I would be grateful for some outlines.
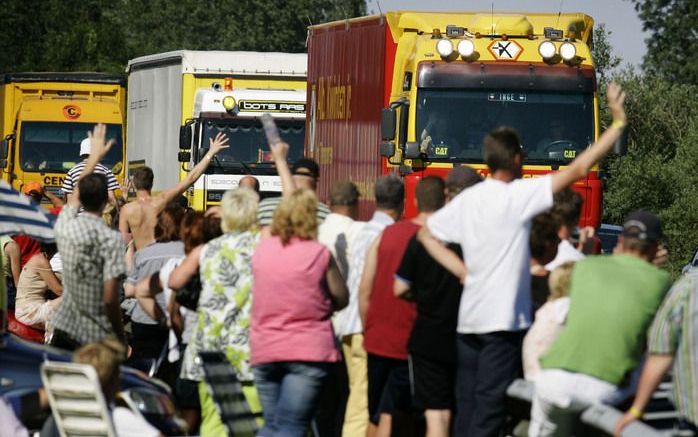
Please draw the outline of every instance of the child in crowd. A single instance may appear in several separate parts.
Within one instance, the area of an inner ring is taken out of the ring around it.
[[[539,357],[546,352],[558,336],[564,324],[569,306],[569,299],[568,295],[571,275],[573,270],[574,262],[569,261],[564,263],[551,272],[548,279],[550,292],[547,302],[535,313],[535,320],[524,339],[522,355],[523,359],[524,377],[530,381],[534,381],[540,369]]]

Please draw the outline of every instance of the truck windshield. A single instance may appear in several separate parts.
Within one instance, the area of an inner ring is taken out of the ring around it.
[[[511,91],[503,89],[482,90],[422,89],[419,91],[416,119],[416,137],[422,151],[431,159],[460,160],[468,162],[482,162],[482,140],[489,131],[500,126],[507,126],[516,129],[520,135],[526,163],[557,165],[568,162],[594,141],[594,114],[593,95],[589,93],[578,93],[539,91]]]
[[[22,170],[29,172],[54,172],[65,173],[80,161],[80,142],[87,137],[87,132],[94,127],[94,123],[52,122],[42,122],[26,121],[22,123],[20,141],[19,155]],[[117,124],[107,124],[107,139],[115,139],[116,143],[110,150],[106,157],[101,163],[110,168],[122,160],[123,148],[122,126]]]
[[[247,164],[273,162],[261,123],[257,120],[236,120],[232,121],[206,120],[203,124],[201,147],[208,148],[210,139],[214,138],[220,131],[229,137],[228,148],[223,150],[216,156],[221,164],[241,162]],[[291,120],[275,119],[281,138],[289,144],[288,160],[292,162],[302,157],[305,137],[305,120]]]

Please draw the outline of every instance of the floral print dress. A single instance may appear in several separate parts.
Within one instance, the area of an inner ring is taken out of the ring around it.
[[[197,310],[198,319],[185,352],[181,375],[183,379],[202,381],[205,377],[201,361],[198,355],[200,351],[222,351],[234,368],[238,379],[242,381],[252,381],[253,377],[250,367],[249,330],[250,322],[252,279],[251,258],[260,237],[257,232],[247,231],[227,233],[207,243],[201,251],[199,262],[199,269],[202,287]]]

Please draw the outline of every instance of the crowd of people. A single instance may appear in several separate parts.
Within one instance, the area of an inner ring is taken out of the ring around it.
[[[490,177],[485,178],[468,166],[456,166],[446,178],[423,176],[415,189],[417,217],[402,219],[406,191],[400,177],[389,175],[377,178],[373,193],[361,193],[351,181],[340,181],[331,188],[327,206],[315,194],[320,167],[309,158],[287,165],[288,146],[282,142],[269,145],[284,189],[281,197],[259,199],[259,185],[252,175],[241,179],[239,188],[226,192],[219,206],[200,213],[187,208],[181,194],[202,175],[211,159],[228,144],[224,134],[212,139],[208,152],[181,183],[156,195],[151,194],[155,174],[147,167],[136,169],[132,179],[136,199],[120,206],[110,171],[98,163],[112,146],[100,124],[81,148],[83,162],[68,174],[65,203],[51,195],[50,201],[60,210],[55,226],[56,244],[41,244],[19,237],[2,239],[7,285],[16,286],[15,315],[20,322],[46,331],[46,342],[74,352],[99,343],[133,367],[153,371],[172,388],[177,406],[192,435],[227,435],[209,388],[199,352],[217,351],[226,356],[252,412],[263,416],[258,436],[305,436],[311,427],[319,436],[498,436],[507,430],[506,389],[521,376],[536,384],[528,436],[570,436],[580,411],[593,403],[620,405],[637,395],[615,432],[641,417],[654,389],[673,365],[676,406],[686,427],[695,431],[698,400],[694,371],[698,352],[695,338],[697,275],[689,274],[671,288],[670,275],[656,266],[663,258],[661,221],[652,213],[638,210],[627,217],[614,256],[587,256],[593,241],[588,229],[574,236],[581,211],[581,197],[569,187],[608,153],[626,125],[623,91],[611,84],[607,99],[614,121],[594,144],[562,170],[542,177],[522,179],[522,151],[516,131],[499,127],[485,136],[483,150]],[[357,220],[361,195],[375,198],[375,212],[367,223]],[[24,192],[39,199],[48,193],[32,185]],[[143,426],[141,435],[157,435],[157,430]],[[113,397],[113,378],[105,390]]]

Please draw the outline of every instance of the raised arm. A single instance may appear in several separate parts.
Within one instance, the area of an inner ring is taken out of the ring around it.
[[[200,161],[192,169],[187,175],[185,179],[174,186],[164,191],[159,197],[163,200],[157,205],[162,208],[177,197],[183,194],[188,188],[194,184],[205,171],[213,158],[217,154],[222,150],[229,147],[228,143],[229,139],[225,134],[219,132],[214,139],[209,139],[210,146],[208,151]]]
[[[373,242],[369,249],[365,260],[358,293],[359,314],[361,319],[362,325],[365,327],[367,313],[374,283],[377,266],[377,253],[381,237],[379,236]]]
[[[618,85],[612,83],[608,85],[607,94],[608,105],[612,115],[613,121],[610,127],[606,129],[596,142],[582,153],[575,159],[567,167],[560,171],[553,174],[552,179],[552,189],[554,193],[558,192],[569,186],[587,174],[591,167],[601,160],[611,149],[620,136],[626,124],[626,116],[624,108],[625,94]]]
[[[93,172],[97,164],[104,158],[115,142],[114,138],[106,142],[106,125],[101,123],[95,126],[92,132],[88,132],[88,137],[90,140],[91,152],[81,173],[75,183],[72,194],[68,198],[67,205],[73,207],[79,207],[80,203],[79,198],[79,181]]]
[[[273,156],[277,172],[281,180],[282,186],[282,195],[286,196],[295,191],[296,187],[287,161],[287,157],[289,149],[289,145],[282,141],[275,144],[270,144],[270,148]]]

